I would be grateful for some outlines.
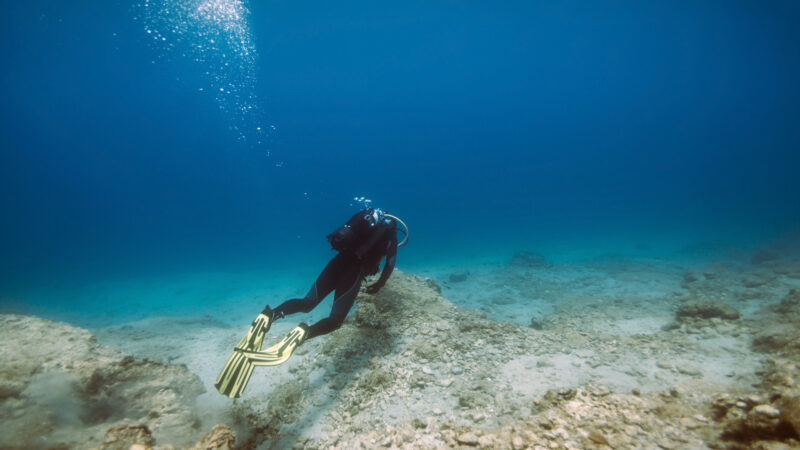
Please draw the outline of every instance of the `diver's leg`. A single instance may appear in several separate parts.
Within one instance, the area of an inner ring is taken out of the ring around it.
[[[349,311],[352,307],[357,296],[363,279],[362,271],[357,263],[352,263],[347,265],[346,270],[343,270],[342,276],[337,284],[336,291],[330,315],[309,327],[308,339],[329,333],[339,328],[345,319]]]
[[[305,297],[287,300],[273,310],[275,319],[299,312],[309,313],[315,307],[329,294],[335,289],[337,280],[343,264],[343,259],[338,255],[332,259],[328,263],[309,290]]]

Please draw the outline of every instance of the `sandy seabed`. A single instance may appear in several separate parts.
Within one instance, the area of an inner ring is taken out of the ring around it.
[[[676,260],[606,257],[575,263],[551,263],[536,253],[521,251],[502,264],[444,267],[414,275],[397,271],[385,288],[374,297],[363,293],[341,330],[306,342],[284,366],[256,369],[243,398],[233,401],[218,394],[213,385],[218,372],[250,321],[242,311],[263,308],[264,298],[244,290],[233,300],[238,315],[147,317],[86,330],[28,315],[1,315],[0,364],[0,446],[4,448],[170,448],[426,448],[449,447],[516,448],[798,448],[800,416],[800,259],[778,249],[761,249],[754,253],[691,265]],[[267,338],[277,340],[300,321],[312,321],[326,315],[330,299],[309,316],[297,315],[276,322]]]

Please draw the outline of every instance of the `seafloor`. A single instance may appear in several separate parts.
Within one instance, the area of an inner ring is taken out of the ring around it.
[[[518,252],[502,263],[420,269],[415,274],[398,271],[378,296],[359,295],[357,307],[339,331],[304,343],[286,365],[257,369],[242,399],[232,401],[218,394],[213,387],[215,376],[256,312],[275,295],[297,296],[252,276],[209,274],[145,284],[108,284],[71,294],[72,303],[107,301],[101,317],[89,317],[66,308],[48,310],[51,317],[85,325],[85,329],[20,313],[26,303],[3,301],[17,312],[0,315],[0,444],[2,448],[219,448],[435,448],[439,447],[522,448],[686,448],[777,449],[800,448],[800,258],[796,247],[768,246],[749,253],[716,249],[705,259],[600,257],[571,263],[554,263],[534,252]],[[276,323],[269,335],[276,339],[302,320],[312,321],[327,313],[329,299],[310,316],[294,316]],[[151,306],[177,298],[190,299],[179,315],[161,316]],[[205,299],[224,296],[226,308]]]

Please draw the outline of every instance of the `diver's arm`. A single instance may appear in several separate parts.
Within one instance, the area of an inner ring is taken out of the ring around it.
[[[379,279],[373,284],[367,287],[366,292],[370,294],[377,293],[383,286],[390,277],[395,265],[397,252],[397,239],[393,239],[388,242],[388,244],[386,260]]]

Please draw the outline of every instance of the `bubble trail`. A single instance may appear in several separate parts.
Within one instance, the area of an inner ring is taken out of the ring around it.
[[[195,68],[203,85],[192,87],[196,92],[211,93],[223,114],[229,121],[229,127],[235,134],[238,140],[253,147],[262,147],[274,127],[265,125],[256,94],[256,80],[257,54],[248,22],[249,11],[242,0],[144,0],[134,5],[134,19],[141,22],[147,39],[151,41],[157,60],[173,63],[177,68],[179,63],[188,62]]]

